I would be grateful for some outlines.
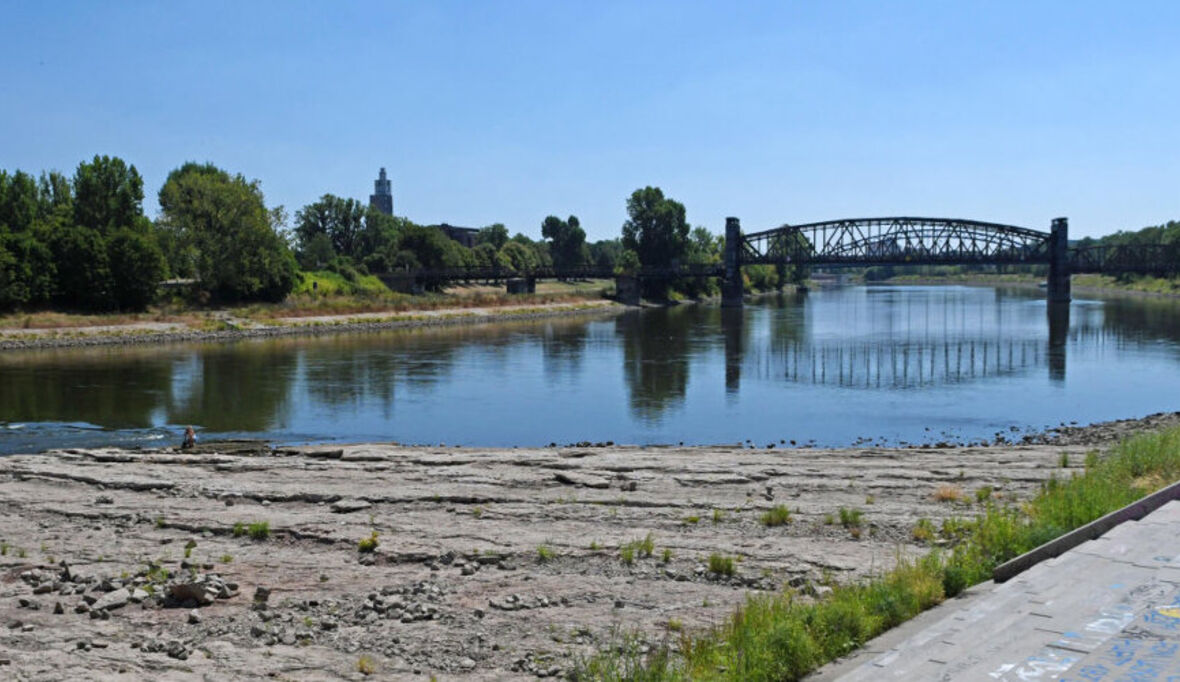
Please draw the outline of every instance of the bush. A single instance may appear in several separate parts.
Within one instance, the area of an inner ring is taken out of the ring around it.
[[[784,505],[779,504],[766,512],[761,516],[761,521],[765,526],[772,527],[786,524],[791,521],[791,514],[789,509]]]
[[[377,531],[372,531],[370,536],[366,538],[362,538],[358,543],[358,551],[361,553],[371,553],[375,551],[379,544],[378,535]]]
[[[708,559],[708,568],[709,572],[720,575],[733,576],[736,571],[734,558],[722,555],[718,553],[711,553]]]

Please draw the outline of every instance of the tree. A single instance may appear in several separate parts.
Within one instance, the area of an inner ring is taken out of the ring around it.
[[[328,236],[336,253],[351,258],[359,260],[363,258],[359,248],[359,237],[365,229],[367,208],[354,199],[346,199],[325,193],[318,201],[308,205],[296,212],[295,236],[302,251],[318,235],[323,234]]]
[[[622,245],[635,253],[644,268],[675,266],[680,263],[687,246],[689,229],[684,206],[678,202],[666,197],[660,189],[649,186],[635,191],[627,201],[628,220],[624,223],[622,231]],[[662,298],[666,296],[670,279],[649,277],[643,280],[644,294],[649,297]]]
[[[163,254],[155,240],[148,235],[123,228],[112,234],[107,243],[107,252],[110,271],[115,274],[111,283],[111,293],[117,308],[125,310],[143,310],[154,300],[166,267]]]
[[[12,175],[0,170],[0,231],[22,232],[31,229],[38,213],[38,189],[33,177],[17,169]]]
[[[599,267],[614,269],[623,250],[620,238],[611,240],[600,240],[589,245],[589,261]]]
[[[506,262],[510,268],[519,273],[529,273],[535,270],[539,264],[535,253],[532,249],[516,240],[508,241],[500,250],[499,255],[500,259]]]
[[[132,227],[142,215],[143,181],[134,165],[127,165],[121,158],[96,155],[92,161],[80,163],[74,175],[74,223],[105,235],[120,228]]]
[[[232,176],[214,165],[189,162],[171,172],[158,196],[164,223],[177,233],[180,244],[191,245],[195,261],[193,269],[203,288],[218,299],[228,301],[251,300],[281,301],[295,284],[297,268],[294,257],[275,228],[272,214],[267,210],[257,181],[248,181],[240,174]]]
[[[550,252],[555,268],[561,269],[575,267],[583,264],[587,258],[586,235],[576,216],[571,215],[564,221],[552,215],[545,218],[542,224],[542,236],[550,241]]]
[[[495,250],[499,251],[509,239],[508,230],[502,223],[496,223],[479,230],[475,236],[475,245],[487,243],[492,245]]]
[[[688,240],[689,228],[685,218],[685,209],[683,205],[665,196],[660,189],[649,186],[635,191],[627,201],[628,220],[623,224],[622,235],[623,246],[636,252],[642,266],[670,266],[678,262],[684,254]]]
[[[59,302],[68,307],[92,310],[110,309],[114,307],[114,301],[110,294],[111,275],[107,251],[101,234],[96,230],[80,226],[62,228],[53,235],[52,249],[58,273],[56,294]]]

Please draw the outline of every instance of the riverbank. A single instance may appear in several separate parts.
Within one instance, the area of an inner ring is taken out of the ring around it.
[[[1086,453],[1132,431],[1178,423],[1178,414],[1066,430],[1051,444],[921,449],[774,450],[733,447],[576,447],[495,450],[376,444],[270,450],[257,443],[213,444],[191,453],[167,451],[77,450],[0,458],[0,667],[16,679],[105,677],[238,680],[276,675],[289,679],[362,678],[367,672],[393,678],[506,679],[559,675],[626,632],[638,646],[676,640],[680,632],[720,622],[751,593],[769,593],[789,584],[805,595],[823,595],[831,584],[864,578],[941,543],[944,524],[982,511],[981,500],[1026,501],[1051,477],[1067,477],[1082,468]]]
[[[1174,280],[1147,277],[1124,284],[1109,276],[1092,274],[1072,275],[1071,291],[1076,294],[1105,295],[1120,295],[1155,298],[1180,298],[1180,280]],[[993,275],[969,274],[950,276],[902,276],[864,284],[889,285],[950,285],[1031,288],[1039,288],[1044,278],[1031,275],[1017,274]]]
[[[115,325],[100,325],[59,329],[26,329],[0,328],[0,351],[11,350],[99,346],[155,344],[202,341],[229,341],[247,338],[302,336],[408,328],[457,325],[593,314],[609,315],[623,311],[627,307],[606,299],[493,306],[444,308],[403,312],[380,312],[272,317],[264,321],[237,317],[228,312],[214,314],[199,329],[183,323],[163,322],[139,322]]]

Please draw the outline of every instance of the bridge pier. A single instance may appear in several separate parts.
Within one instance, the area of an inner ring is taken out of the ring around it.
[[[743,307],[743,285],[739,258],[741,238],[740,221],[735,217],[727,217],[724,251],[724,258],[725,274],[721,286],[723,307]]]
[[[1068,250],[1068,219],[1063,217],[1052,220],[1049,244],[1049,270],[1047,280],[1047,295],[1049,303],[1068,303],[1071,299],[1071,278]]]
[[[616,275],[615,280],[616,300],[620,303],[632,306],[638,306],[641,302],[641,296],[640,283],[638,278],[630,275]]]

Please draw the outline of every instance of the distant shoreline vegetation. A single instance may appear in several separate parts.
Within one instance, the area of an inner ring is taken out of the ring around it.
[[[171,290],[172,304],[198,306],[281,301],[310,287],[316,296],[389,296],[392,292],[373,274],[422,268],[501,267],[525,274],[541,268],[595,265],[621,274],[647,266],[716,265],[722,261],[723,239],[705,228],[688,224],[684,205],[651,186],[635,190],[628,198],[620,238],[589,242],[577,216],[544,218],[539,241],[496,222],[476,231],[470,248],[452,239],[438,226],[419,225],[405,217],[389,215],[359,201],[327,194],[289,215],[283,206],[267,207],[259,182],[205,163],[188,162],[171,171],[158,193],[160,214],[154,221],[143,214],[144,183],[135,166],[117,157],[99,156],[79,164],[71,178],[53,170],[34,175],[0,170],[0,311],[139,312],[159,300],[162,280],[191,280],[192,287]],[[718,296],[717,278],[674,278],[662,281],[644,280],[644,296],[655,301]],[[804,281],[810,272],[801,266],[759,265],[742,268],[745,291],[768,291]],[[1121,232],[1083,244],[1180,241],[1180,222],[1173,222],[1135,232]],[[865,281],[879,281],[910,273],[901,268],[872,268],[862,271]],[[1037,275],[1036,266],[1003,270]],[[988,271],[956,267],[953,275]],[[331,281],[331,292],[318,290],[325,277]]]

